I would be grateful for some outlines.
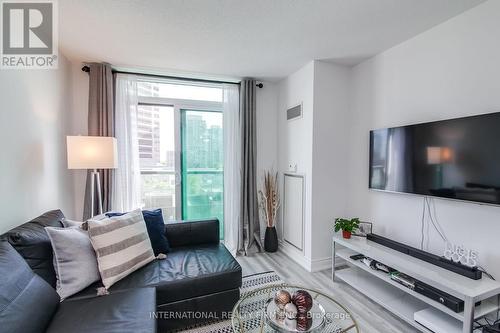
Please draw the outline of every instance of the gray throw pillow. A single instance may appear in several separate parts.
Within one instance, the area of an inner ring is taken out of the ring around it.
[[[85,230],[86,228],[84,227],[86,223],[84,222],[76,221],[64,218],[61,222],[65,228],[78,227]]]
[[[54,256],[54,267],[57,279],[56,286],[56,290],[62,300],[82,290],[100,279],[96,255],[89,238],[88,232],[78,227],[61,228],[53,227],[46,227],[45,229],[50,239],[52,245]]]
[[[78,227],[84,230],[88,230],[87,222],[85,222],[77,221],[65,218],[64,217],[61,221],[62,225],[66,228],[74,227]],[[92,216],[92,220],[101,220],[109,217],[105,214],[101,214],[93,217]]]

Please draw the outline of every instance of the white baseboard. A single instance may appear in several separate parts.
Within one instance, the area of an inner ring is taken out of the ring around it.
[[[281,240],[279,245],[281,250],[289,257],[309,272],[316,272],[327,269],[331,269],[331,257],[326,258],[314,259],[312,260],[306,257],[305,257],[304,253],[292,245]]]
[[[310,270],[311,268],[310,261],[304,256],[303,252],[298,249],[292,245],[284,241],[280,241],[279,246],[282,252],[284,253],[291,259],[308,271],[312,271]]]
[[[311,265],[311,270],[312,272],[316,272],[332,268],[332,259],[331,257],[327,257],[329,258],[317,259],[312,260]]]

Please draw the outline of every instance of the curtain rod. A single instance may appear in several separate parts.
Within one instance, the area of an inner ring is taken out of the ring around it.
[[[162,78],[179,80],[184,81],[191,81],[208,83],[229,84],[240,84],[238,81],[237,83],[233,82],[216,80],[198,79],[194,78],[189,78],[173,76],[153,74],[149,74],[134,72],[122,71],[116,70],[112,70],[113,73],[122,74],[127,74],[143,76],[149,77]],[[83,66],[81,71],[89,73],[90,71],[90,67],[88,66]],[[259,88],[263,88],[263,83],[258,83],[255,85]]]

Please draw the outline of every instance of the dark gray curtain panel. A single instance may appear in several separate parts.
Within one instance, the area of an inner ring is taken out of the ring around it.
[[[241,185],[242,189],[241,202],[241,212],[238,230],[238,254],[247,255],[261,251],[259,212],[256,173],[256,91],[256,82],[252,79],[246,79],[241,82],[240,95],[240,105],[242,144],[242,166],[242,180]]]
[[[90,63],[89,82],[88,130],[88,136],[114,136],[114,87],[112,70],[110,64],[94,63]],[[103,202],[103,211],[105,212],[110,210],[111,201],[112,177],[111,177],[113,170],[108,169],[104,170],[98,170],[101,182],[101,190]],[[94,208],[94,212],[91,212],[90,171],[87,171],[87,177],[83,217],[84,221],[88,219],[92,216],[98,214],[99,206],[97,200],[97,196],[95,196]]]

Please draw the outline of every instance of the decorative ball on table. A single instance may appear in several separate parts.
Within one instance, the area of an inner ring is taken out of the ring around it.
[[[312,318],[307,312],[305,313],[300,313],[297,315],[296,322],[296,329],[300,331],[306,331],[310,329],[312,325]]]
[[[297,316],[298,310],[297,312],[297,308],[293,303],[290,303],[286,304],[284,309],[286,318],[294,320]]]
[[[292,302],[297,308],[299,316],[300,314],[304,315],[312,308],[313,302],[311,295],[306,291],[304,290],[296,290],[292,296]]]
[[[293,331],[296,331],[297,329],[297,322],[295,318],[293,319],[291,319],[285,318],[284,322],[287,328],[288,328]]]
[[[279,290],[278,292],[277,290],[274,300],[276,305],[280,310],[284,310],[286,305],[291,302],[291,296],[289,292],[285,290]]]

